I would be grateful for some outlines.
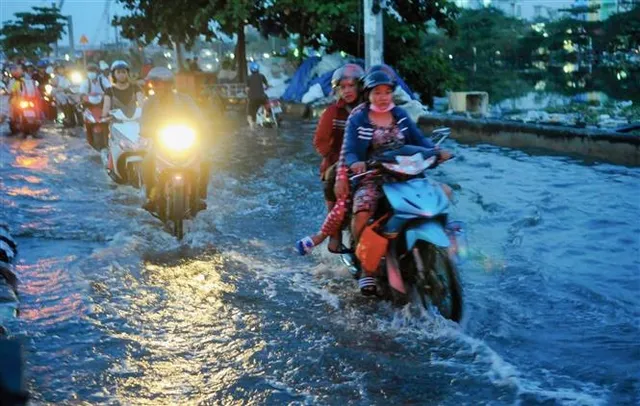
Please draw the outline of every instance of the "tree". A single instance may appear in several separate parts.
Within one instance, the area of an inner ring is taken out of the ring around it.
[[[208,21],[196,20],[200,9],[208,4],[207,0],[118,0],[130,14],[122,17],[115,17],[111,24],[122,27],[122,35],[126,38],[138,41],[143,45],[152,43],[157,40],[159,44],[170,46],[177,44],[193,45],[198,37],[203,34],[208,39],[214,38],[216,34],[210,27]],[[182,58],[180,53],[181,49],[178,45],[178,61],[181,66]],[[180,10],[179,14],[176,10]]]
[[[49,53],[52,49],[51,45],[61,39],[65,29],[66,18],[60,14],[58,7],[32,7],[33,12],[25,12],[15,13],[16,20],[7,22],[3,26],[0,30],[0,45],[9,58],[20,56],[31,58]]]

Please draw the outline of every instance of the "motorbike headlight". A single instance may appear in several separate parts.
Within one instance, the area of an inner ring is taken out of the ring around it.
[[[23,100],[24,101],[20,101],[19,106],[20,108],[25,109],[32,107],[34,107],[34,103],[29,101]]]
[[[153,89],[149,89],[148,94],[148,95],[152,96],[155,95],[155,91]]]
[[[161,130],[159,139],[162,145],[167,149],[177,152],[181,152],[190,148],[195,144],[196,136],[195,131],[190,127],[182,125],[167,126]]]
[[[45,93],[48,95],[52,94],[53,86],[49,84],[46,84],[44,88],[45,89]]]
[[[76,84],[80,84],[83,80],[82,76],[79,72],[75,71],[71,73],[70,78],[72,83]]]

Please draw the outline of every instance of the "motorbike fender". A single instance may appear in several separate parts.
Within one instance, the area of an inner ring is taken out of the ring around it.
[[[445,248],[449,247],[450,243],[449,239],[443,227],[440,223],[432,221],[426,221],[408,229],[406,233],[407,250],[411,250],[415,245],[418,240],[423,240],[433,244],[436,246]]]
[[[137,155],[131,155],[126,158],[125,161],[126,166],[127,166],[134,163],[141,163],[143,160],[143,156]]]

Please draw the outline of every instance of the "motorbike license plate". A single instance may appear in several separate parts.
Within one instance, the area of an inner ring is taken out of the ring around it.
[[[24,111],[23,112],[23,116],[27,118],[35,118],[36,116],[36,115],[35,111],[30,110],[26,110]]]

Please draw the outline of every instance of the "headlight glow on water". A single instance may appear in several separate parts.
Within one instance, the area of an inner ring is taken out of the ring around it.
[[[173,125],[163,128],[160,132],[160,141],[163,146],[168,149],[177,152],[181,152],[190,148],[194,145],[196,138],[195,131],[190,127],[182,125]]]

